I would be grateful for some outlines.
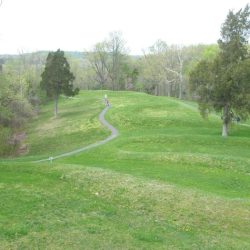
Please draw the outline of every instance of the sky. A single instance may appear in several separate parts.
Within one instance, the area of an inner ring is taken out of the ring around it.
[[[91,50],[94,44],[102,41],[107,38],[110,32],[117,31],[122,32],[123,37],[129,50],[130,54],[137,55],[142,54],[142,50],[147,48],[152,45],[159,39],[163,40],[170,44],[188,45],[193,44],[207,44],[216,43],[220,36],[220,28],[226,17],[229,10],[238,10],[245,7],[248,1],[244,0],[127,0],[2,0],[2,4],[0,7],[0,54],[16,54],[24,52],[31,52],[43,50],[55,50],[59,48],[66,51],[80,51]]]

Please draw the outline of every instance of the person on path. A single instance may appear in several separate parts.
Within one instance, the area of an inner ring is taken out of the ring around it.
[[[105,101],[105,105],[108,106],[109,106],[109,100],[108,102],[107,94],[105,94],[104,99]]]

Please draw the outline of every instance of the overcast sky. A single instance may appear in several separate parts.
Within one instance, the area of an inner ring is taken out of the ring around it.
[[[101,41],[108,37],[108,34],[113,31],[121,31],[129,49],[131,54],[141,54],[142,50],[152,45],[157,39],[161,39],[165,41],[169,44],[175,43],[184,45],[201,43],[206,44],[215,43],[220,35],[220,26],[225,19],[229,9],[237,10],[244,7],[249,2],[245,0],[134,0],[2,0],[2,4],[0,8],[0,54],[4,54],[8,53],[15,54],[20,51],[29,52],[41,50],[55,50],[59,48],[63,50],[79,51],[88,50],[96,43]]]

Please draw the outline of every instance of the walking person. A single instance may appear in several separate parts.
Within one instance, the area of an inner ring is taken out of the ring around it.
[[[107,94],[105,94],[104,99],[105,101],[105,105],[108,106],[109,106],[109,100],[108,102]]]

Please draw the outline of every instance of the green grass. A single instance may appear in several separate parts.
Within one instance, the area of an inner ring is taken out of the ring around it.
[[[248,127],[232,126],[230,138],[225,139],[220,136],[221,128],[221,122],[218,118],[213,117],[208,121],[204,121],[200,116],[196,109],[187,107],[186,103],[171,99],[160,97],[148,96],[144,94],[123,92],[125,93],[110,93],[113,107],[106,116],[120,131],[120,137],[114,141],[102,147],[62,160],[64,162],[78,164],[85,164],[114,170],[142,177],[151,178],[186,187],[193,188],[218,195],[222,195],[228,197],[249,197],[250,183],[249,172],[250,174],[250,161],[249,157],[250,147],[250,132]]]
[[[98,119],[98,115],[101,111],[103,107],[102,96],[92,92],[87,93],[85,92],[73,98],[61,98],[59,102],[59,113],[57,119],[53,115],[53,107],[54,103],[50,103],[43,107],[39,115],[27,128],[28,137],[27,142],[29,149],[28,155],[32,157],[41,158],[46,158],[52,154],[54,155],[73,150],[92,143],[107,137],[109,133],[101,125]]]
[[[249,200],[230,200],[179,187],[162,182],[140,178],[108,170],[73,165],[56,164],[51,167],[50,163],[35,166],[21,163],[1,166],[1,219],[0,236],[2,249],[24,249],[28,248],[49,249],[58,249],[62,248],[71,249],[132,249],[136,248],[155,249],[215,249],[246,249],[249,245],[248,233],[250,229],[249,220]]]
[[[120,131],[119,137],[107,144],[70,157],[60,159],[51,164],[47,163],[41,164],[28,163],[24,161],[65,152],[105,138],[110,133],[97,122],[98,115],[104,106],[101,101],[104,91],[85,91],[76,99],[61,99],[58,119],[52,118],[53,103],[44,107],[39,117],[29,125],[27,142],[30,146],[29,155],[19,158],[20,162],[4,161],[0,164],[0,249],[187,249],[250,249],[249,233],[250,229],[250,128],[233,124],[228,139],[221,138],[221,120],[213,115],[207,122],[201,118],[194,103],[182,102],[172,98],[150,96],[142,93],[122,92],[107,92],[112,106],[105,117]]]

